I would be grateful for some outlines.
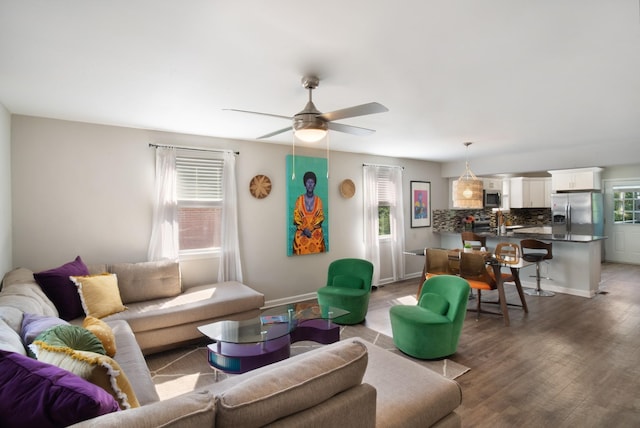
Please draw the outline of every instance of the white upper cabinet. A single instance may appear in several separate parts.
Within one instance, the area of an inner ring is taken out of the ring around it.
[[[601,190],[601,174],[602,168],[595,167],[593,168],[586,168],[548,171],[552,176],[552,192],[571,191],[576,191]]]
[[[502,192],[503,188],[502,179],[490,178],[482,178],[483,182],[483,189],[486,190],[494,191],[498,191]]]
[[[530,178],[526,177],[516,177],[510,179],[510,208],[542,208],[551,206],[551,179],[543,177]]]

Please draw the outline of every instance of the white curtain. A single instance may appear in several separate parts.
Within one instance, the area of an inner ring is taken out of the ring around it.
[[[179,233],[177,216],[178,210],[176,191],[176,149],[169,147],[156,147],[156,176],[154,200],[152,230],[148,253],[148,260],[153,261],[165,259],[177,260],[179,251]]]
[[[236,159],[234,153],[225,151],[222,183],[223,187],[223,199],[221,233],[221,252],[218,273],[218,282],[231,281],[233,280],[241,282],[243,281],[239,248],[238,229],[238,214],[235,163]]]
[[[380,277],[380,262],[379,227],[378,207],[379,203],[379,183],[382,179],[385,183],[386,194],[384,198],[390,205],[390,228],[392,273],[394,281],[404,279],[405,274],[404,259],[404,224],[402,168],[373,165],[365,165],[363,169],[364,215],[364,224],[365,258],[374,264],[373,285],[379,285]]]
[[[405,230],[404,223],[404,204],[403,191],[402,168],[398,167],[392,167],[389,171],[391,184],[393,187],[393,194],[396,200],[391,204],[390,209],[391,235],[392,245],[391,254],[392,252],[393,281],[404,279],[405,274],[404,255],[403,255],[405,244],[404,234]]]
[[[365,258],[374,265],[372,285],[378,286],[380,277],[379,264],[380,266],[380,253],[378,236],[379,224],[378,209],[377,166],[369,165],[364,165],[363,170],[364,227]]]

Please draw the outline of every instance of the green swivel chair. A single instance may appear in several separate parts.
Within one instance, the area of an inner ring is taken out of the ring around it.
[[[390,317],[393,340],[396,347],[406,354],[419,359],[436,359],[455,354],[466,314],[467,304],[470,288],[469,284],[465,279],[451,275],[437,275],[426,280],[422,288],[419,300],[417,305],[398,305],[390,307]]]
[[[329,266],[326,286],[318,289],[317,294],[318,304],[340,308],[351,312],[333,320],[338,324],[357,324],[363,322],[367,312],[371,289],[374,265],[367,260],[350,258],[334,260]]]

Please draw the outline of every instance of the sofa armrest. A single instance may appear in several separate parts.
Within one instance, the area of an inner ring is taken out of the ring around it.
[[[208,391],[204,390],[185,394],[166,400],[135,408],[108,414],[72,425],[75,428],[115,428],[126,427],[151,428],[166,426],[178,427],[182,426],[210,428],[215,427],[215,409],[213,395]]]

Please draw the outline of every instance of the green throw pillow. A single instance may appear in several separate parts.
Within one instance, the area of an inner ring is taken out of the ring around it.
[[[94,333],[82,327],[71,325],[59,325],[50,328],[38,335],[34,341],[41,341],[51,346],[62,347],[66,347],[77,350],[92,352],[103,355],[107,355],[104,346]]]
[[[422,296],[419,302],[419,306],[429,310],[440,315],[446,315],[449,308],[449,302],[445,298],[438,294],[425,292]]]
[[[362,289],[364,285],[364,281],[358,277],[347,275],[336,275],[333,279],[332,285],[338,287],[345,288]]]

